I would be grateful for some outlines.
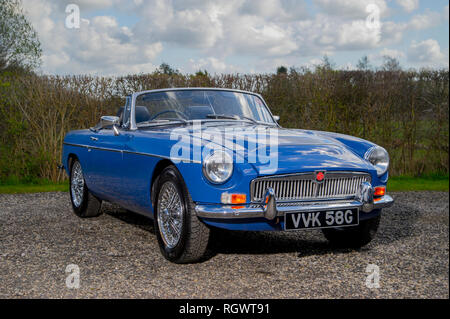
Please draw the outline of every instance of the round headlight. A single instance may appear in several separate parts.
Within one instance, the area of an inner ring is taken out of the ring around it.
[[[376,169],[378,176],[380,176],[387,172],[387,171],[389,167],[389,156],[387,151],[383,148],[379,146],[374,146],[367,151],[364,157],[364,158],[372,164]]]
[[[206,178],[211,182],[216,184],[223,183],[228,180],[231,176],[233,171],[233,160],[231,156],[227,153],[223,151],[217,151],[212,154],[206,157],[203,163],[203,173]]]

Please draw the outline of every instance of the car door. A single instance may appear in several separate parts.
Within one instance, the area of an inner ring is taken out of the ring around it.
[[[129,136],[125,130],[119,128],[119,135],[115,136],[113,129],[103,129],[96,132],[92,132],[90,138],[91,146],[88,151],[90,152],[91,180],[92,188],[93,193],[98,195],[107,200],[114,202],[120,202],[120,198],[123,191],[122,186],[123,176],[122,178],[123,166],[123,152]]]
[[[155,137],[161,135],[154,131],[146,131],[143,134],[139,129],[128,131],[129,137],[126,144],[126,150],[123,155],[124,168],[123,173],[123,191],[120,204],[130,210],[147,215],[151,216],[152,212],[152,208],[150,200],[151,196],[151,187],[152,175],[157,164],[162,159],[157,155],[159,150],[153,149]]]

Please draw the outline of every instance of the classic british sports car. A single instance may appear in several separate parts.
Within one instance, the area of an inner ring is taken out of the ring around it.
[[[219,228],[235,231],[289,231],[320,228],[332,245],[360,247],[370,242],[377,231],[382,209],[393,205],[393,199],[385,193],[388,178],[389,156],[385,149],[363,139],[329,132],[282,128],[260,95],[238,90],[211,88],[177,88],[138,92],[127,96],[125,105],[116,116],[103,116],[94,128],[69,132],[64,139],[62,163],[69,176],[71,201],[74,212],[80,217],[94,217],[100,215],[102,201],[113,202],[130,211],[139,213],[154,219],[155,230],[162,254],[172,262],[185,263],[203,260],[212,230]]]

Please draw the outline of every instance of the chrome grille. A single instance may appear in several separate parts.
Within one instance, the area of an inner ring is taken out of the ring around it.
[[[329,199],[334,199],[347,198],[356,196],[358,190],[362,182],[366,181],[371,182],[370,174],[355,172],[326,172],[324,181],[320,183],[315,181],[315,173],[306,173],[290,175],[283,175],[258,178],[252,181],[251,186],[252,202],[261,202],[265,193],[268,188],[274,188],[276,199],[279,201]]]

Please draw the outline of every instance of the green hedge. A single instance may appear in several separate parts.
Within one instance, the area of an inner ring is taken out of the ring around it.
[[[39,76],[32,74],[17,74],[5,72],[0,75],[0,181],[17,180],[26,182],[38,179],[47,179],[53,182],[59,182],[65,179],[64,173],[55,168],[60,161],[62,142],[65,133],[70,130],[93,126],[101,115],[114,114],[123,103],[123,97],[134,91],[170,87],[222,87],[255,91],[263,95],[274,114],[281,115],[280,125],[287,127],[333,131],[365,138],[385,147],[391,155],[391,175],[448,174],[449,170],[449,104],[449,70],[369,71],[341,71],[319,68],[313,72],[309,70],[292,70],[287,74],[225,74],[213,75],[205,74],[189,75],[141,74],[121,77],[67,76]]]

